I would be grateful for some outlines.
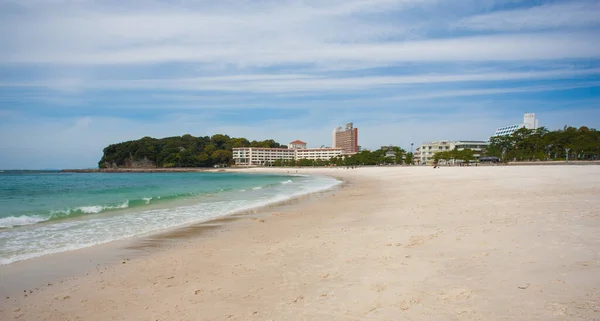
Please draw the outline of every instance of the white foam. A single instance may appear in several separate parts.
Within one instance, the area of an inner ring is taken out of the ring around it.
[[[285,184],[283,185],[287,184],[292,183],[294,182],[292,180],[289,180],[281,182],[281,184]]]
[[[80,212],[86,214],[96,214],[106,210],[117,209],[123,209],[129,207],[129,202],[128,200],[123,203],[115,206],[108,206],[96,205],[76,207],[77,208],[62,210],[54,211],[50,212],[52,217],[68,216],[69,214],[74,213]]]
[[[8,228],[20,226],[30,225],[34,224],[48,220],[49,219],[41,216],[12,216],[10,217],[0,218],[0,228]]]
[[[256,187],[253,187],[252,190],[259,190],[263,188],[260,186]]]
[[[94,214],[99,213],[106,210],[128,208],[129,204],[128,200],[123,203],[119,205],[113,206],[102,206],[98,205],[92,206],[85,206],[79,207],[75,209],[87,214]]]
[[[149,202],[154,198],[150,197],[146,197],[148,198],[142,198],[146,203],[147,204],[151,203]]]
[[[79,210],[84,213],[100,213],[106,207],[102,206],[98,206],[98,205],[96,206],[84,206],[77,208]]]

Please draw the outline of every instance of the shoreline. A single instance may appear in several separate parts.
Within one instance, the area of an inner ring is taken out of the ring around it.
[[[287,199],[247,209],[240,210],[221,216],[132,237],[65,251],[50,253],[0,265],[0,298],[17,294],[35,289],[39,290],[45,285],[64,281],[70,277],[86,275],[93,270],[99,270],[116,263],[128,261],[132,258],[147,255],[143,250],[148,249],[161,250],[169,246],[174,242],[201,236],[215,229],[224,228],[240,220],[259,216],[265,212],[280,208],[286,208],[299,205],[305,202],[311,202],[336,192],[348,185],[350,181],[331,176],[326,177],[338,180],[338,184],[325,189],[313,191],[305,194],[292,196]],[[65,261],[72,262],[74,258],[75,263],[68,266],[62,265],[58,262]],[[280,174],[287,177],[286,172],[268,173],[273,174]],[[53,270],[48,270],[43,267],[57,267]],[[31,278],[31,274],[43,276]],[[248,171],[233,171],[228,172],[248,172]],[[326,176],[324,175],[310,175],[314,176]]]
[[[286,171],[284,170],[301,169],[335,169],[336,167],[267,167],[255,166],[257,167],[226,167],[222,168],[202,167],[196,167],[156,168],[118,168],[100,169],[96,168],[86,169],[63,169],[59,172],[68,173],[156,173],[199,172],[216,172],[239,171],[258,169],[265,169],[266,171],[277,170]],[[498,164],[492,164],[480,163],[479,166],[538,166],[553,165],[557,166],[588,165],[600,165],[600,160],[592,161],[571,160],[567,162],[563,160],[557,161],[526,161],[510,162]],[[382,167],[430,167],[434,165],[387,165]],[[380,167],[376,165],[363,165],[358,168],[365,168]],[[342,169],[344,166],[337,167]]]
[[[146,255],[108,265],[102,270],[69,278],[63,283],[0,301],[0,315],[6,319],[47,320],[150,320],[200,320],[383,320],[410,319],[471,320],[494,319],[561,320],[597,320],[600,303],[600,255],[597,251],[600,240],[600,199],[600,169],[594,166],[504,166],[500,167],[450,167],[436,170],[426,167],[396,168],[361,168],[353,170],[315,169],[313,173],[339,176],[352,182],[346,186],[314,201],[263,211],[258,215],[227,222],[219,228],[189,231],[196,239],[181,231],[183,239],[155,249],[152,244],[142,248]]]

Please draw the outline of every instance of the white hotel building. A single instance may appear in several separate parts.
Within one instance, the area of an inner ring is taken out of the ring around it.
[[[535,113],[524,113],[523,123],[510,125],[501,127],[496,130],[493,136],[510,136],[516,131],[521,128],[534,129],[538,129],[538,121],[535,117]]]
[[[343,148],[306,148],[306,143],[298,140],[297,140],[288,144],[288,149],[280,148],[259,148],[251,147],[233,148],[233,156],[234,164],[240,166],[261,166],[273,164],[276,160],[293,160],[297,161],[302,159],[315,160],[322,160],[324,161],[343,154]]]
[[[474,151],[474,157],[476,158],[480,157],[483,151],[489,146],[489,142],[481,141],[436,141],[432,142],[426,142],[417,148],[414,154],[414,164],[432,164],[434,160],[434,155],[439,152],[446,151],[450,151],[455,149],[460,151],[466,149],[470,149]]]

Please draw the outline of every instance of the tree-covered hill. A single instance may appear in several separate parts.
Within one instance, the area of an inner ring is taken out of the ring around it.
[[[195,137],[187,134],[182,136],[169,137],[160,139],[145,137],[138,140],[124,142],[110,145],[104,149],[104,154],[98,164],[100,168],[112,168],[157,167],[163,168],[180,167],[211,167],[218,164],[229,164],[232,159],[232,148],[243,147],[288,148],[271,139],[262,141],[250,141],[245,138],[232,138],[226,135],[218,134],[208,137]]]

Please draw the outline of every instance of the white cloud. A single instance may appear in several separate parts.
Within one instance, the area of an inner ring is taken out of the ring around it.
[[[402,62],[471,61],[503,61],[565,59],[600,58],[600,48],[596,43],[597,34],[586,32],[572,33],[525,34],[511,35],[497,35],[400,42],[350,44],[346,43],[281,42],[275,43],[271,42],[214,44],[204,46],[199,44],[150,44],[133,47],[109,48],[97,48],[93,50],[83,50],[75,48],[71,51],[65,51],[61,48],[41,48],[37,50],[22,50],[1,54],[0,58],[6,62],[19,63],[101,64],[143,64],[177,62],[190,62],[225,65],[234,65],[242,68],[276,66],[283,66],[291,64],[310,64],[323,65],[339,63],[352,64],[359,69],[365,65],[392,65]]]
[[[411,9],[418,7],[429,8],[439,15],[444,15],[434,10],[434,5],[445,1],[425,0],[355,0],[341,1],[267,1],[255,6],[243,1],[229,1],[199,9],[210,2],[186,2],[181,6],[148,5],[133,9],[120,9],[98,7],[91,2],[73,6],[26,10],[23,14],[3,15],[0,29],[12,31],[0,34],[0,41],[4,45],[0,52],[0,59],[6,63],[111,64],[151,64],[173,62],[192,62],[216,65],[233,65],[239,68],[248,68],[296,64],[327,66],[338,64],[356,66],[390,65],[407,61],[502,61],[600,57],[600,49],[595,44],[596,32],[490,35],[476,37],[426,38],[430,19],[414,19]],[[494,17],[481,16],[462,21],[465,26],[477,25],[479,21],[496,21]],[[574,12],[571,20],[586,21],[588,13],[581,19]]]
[[[452,97],[470,97],[475,96],[498,95],[517,93],[551,92],[574,89],[600,87],[600,82],[592,81],[593,82],[574,83],[553,85],[533,86],[503,88],[481,89],[446,90],[442,90],[420,94],[412,94],[390,97],[389,100],[421,100]]]
[[[545,4],[529,8],[523,8],[511,10],[499,11],[485,14],[477,15],[460,20],[455,25],[460,28],[480,30],[491,30],[504,31],[545,29],[549,29],[565,27],[587,27],[600,25],[600,1],[570,1],[565,3],[557,3]]]
[[[76,120],[74,125],[74,129],[81,129],[85,128],[89,126],[92,120],[91,117],[86,117],[88,116],[84,117],[83,117]]]
[[[339,91],[343,92],[408,85],[425,85],[445,83],[462,83],[485,82],[570,79],[600,75],[600,68],[576,69],[564,69],[500,72],[483,72],[476,70],[466,73],[437,73],[394,76],[331,76],[323,74],[259,74],[228,76],[150,79],[140,80],[99,80],[86,82],[67,79],[55,79],[43,81],[23,82],[0,82],[0,87],[37,87],[50,88],[58,90],[69,89],[75,82],[80,89],[123,89],[158,90],[215,91],[227,92],[280,93],[309,92],[317,93],[322,92]]]

